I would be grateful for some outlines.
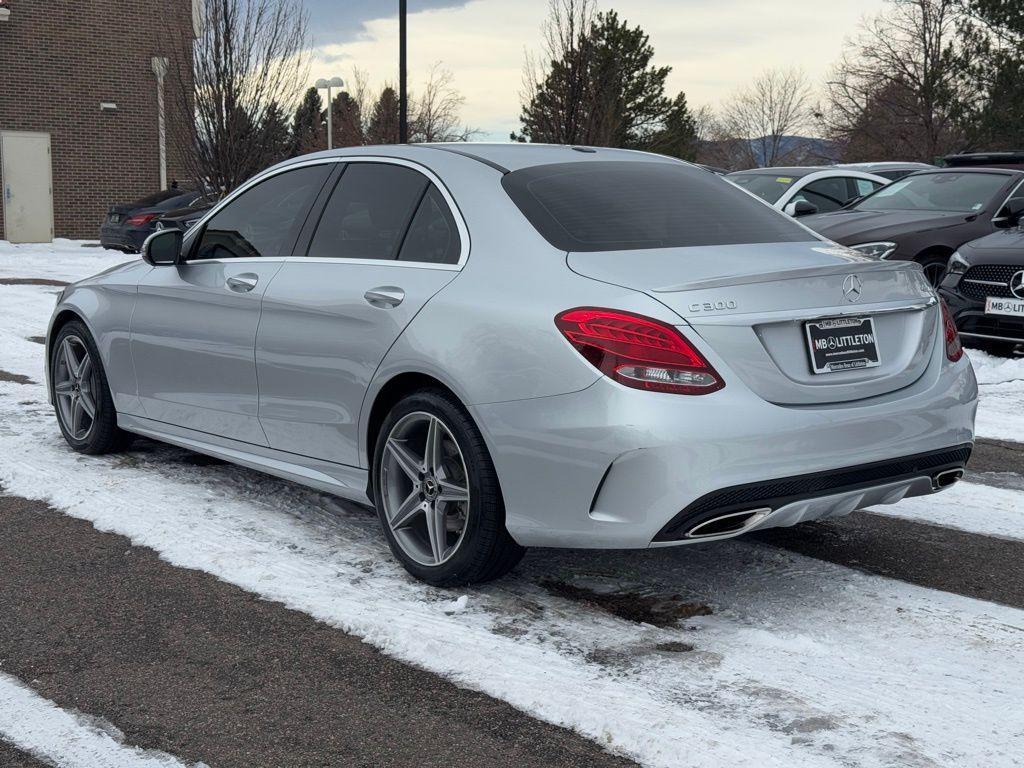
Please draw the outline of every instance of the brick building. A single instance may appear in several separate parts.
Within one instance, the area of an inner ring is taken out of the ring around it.
[[[0,239],[33,242],[59,237],[95,239],[106,210],[111,204],[127,202],[160,189],[161,182],[186,177],[171,134],[182,115],[178,65],[164,77],[165,163],[161,159],[157,73],[162,60],[187,61],[201,0],[0,0],[0,219]]]

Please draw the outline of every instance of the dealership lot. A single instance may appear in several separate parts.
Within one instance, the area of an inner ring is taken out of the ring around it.
[[[69,753],[89,739],[75,736],[74,727],[150,766],[278,764],[283,742],[299,764],[329,763],[354,749],[346,734],[359,733],[362,764],[441,764],[457,753],[494,764],[624,764],[593,745],[648,765],[1013,765],[1024,750],[1024,716],[1017,701],[1024,684],[1024,477],[1012,444],[985,442],[966,482],[939,496],[920,498],[836,521],[717,545],[622,553],[532,551],[512,577],[487,587],[450,592],[415,583],[391,560],[372,513],[316,492],[144,440],[126,455],[95,458],[72,453],[62,443],[42,386],[42,335],[60,282],[74,280],[125,260],[125,256],[60,240],[53,246],[0,246],[0,484],[10,496],[0,504],[0,568],[12,577],[3,586],[0,644],[0,743],[0,760]],[[981,384],[978,436],[995,441],[1019,441],[1024,433],[1024,361],[970,352]],[[29,701],[22,711],[72,713],[68,730],[19,728],[10,715],[15,701]],[[392,745],[388,763],[374,753],[375,737],[404,731],[410,752]]]

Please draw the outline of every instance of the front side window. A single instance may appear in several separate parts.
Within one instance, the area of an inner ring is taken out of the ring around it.
[[[926,173],[906,177],[882,188],[855,206],[857,210],[879,211],[898,210],[921,211],[940,211],[974,213],[984,210],[1008,180],[1005,175],[990,173]]]
[[[361,162],[349,163],[323,211],[308,252],[309,257],[386,260],[395,259],[403,238],[429,182],[425,176],[410,168],[396,164]]]
[[[307,208],[321,188],[332,168],[331,164],[320,164],[295,169],[274,175],[243,192],[212,217],[204,227],[194,257],[197,260],[283,256],[283,248],[290,248]]]
[[[501,183],[523,214],[548,242],[563,251],[604,251],[758,243],[815,241],[813,236],[787,216],[765,205],[724,179],[682,163],[631,161],[588,161],[527,167],[505,175]]]
[[[793,202],[804,200],[816,206],[819,212],[828,212],[840,209],[850,198],[845,176],[822,179],[809,183],[795,195]]]
[[[853,196],[858,197],[869,194],[880,188],[883,184],[872,180],[856,178],[850,178],[853,188]]]

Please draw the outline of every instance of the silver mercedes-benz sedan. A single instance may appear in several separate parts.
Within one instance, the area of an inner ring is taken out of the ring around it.
[[[70,286],[58,301],[47,336],[48,382],[60,429],[73,449],[92,454],[123,448],[134,434],[171,443],[375,506],[389,546],[410,574],[437,585],[462,584],[496,578],[515,566],[527,546],[640,548],[719,540],[754,530],[825,518],[940,490],[959,479],[972,448],[977,383],[949,315],[915,263],[872,260],[827,241],[714,174],[667,157],[621,150],[532,145],[441,144],[354,148],[310,155],[270,168],[238,189],[189,230],[158,231],[145,244],[144,257]]]

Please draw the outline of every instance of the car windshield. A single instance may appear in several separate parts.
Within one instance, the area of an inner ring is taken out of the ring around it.
[[[564,251],[597,251],[780,242],[806,242],[816,239],[790,218],[757,201],[720,177],[684,163],[623,161],[588,161],[528,167],[505,175],[501,183],[531,224],[554,246]]]
[[[799,178],[785,174],[743,173],[732,173],[725,178],[772,204],[778,201],[783,195]]]
[[[922,211],[976,212],[983,210],[1008,180],[1004,175],[984,173],[926,173],[906,177],[883,188],[854,206],[856,210],[879,211],[899,210]]]

